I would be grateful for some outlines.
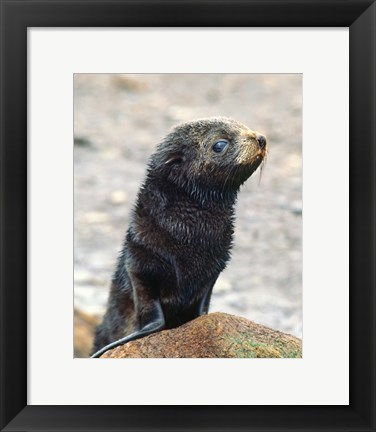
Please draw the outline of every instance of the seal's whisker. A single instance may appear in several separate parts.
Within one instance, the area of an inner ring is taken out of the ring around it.
[[[231,168],[228,172],[228,173],[222,188],[222,196],[225,192],[225,188],[227,183],[230,178],[232,171],[232,170]]]
[[[259,176],[259,180],[258,185],[260,185],[262,177],[263,171],[265,167],[267,159],[267,153],[266,153],[263,160],[262,161],[260,165]]]

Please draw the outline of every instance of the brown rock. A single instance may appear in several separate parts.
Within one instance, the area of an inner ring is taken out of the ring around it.
[[[100,320],[95,316],[89,315],[75,308],[74,311],[74,357],[76,358],[89,357],[92,349],[95,328],[98,324]]]
[[[175,329],[165,330],[116,348],[105,353],[101,358],[302,358],[301,340],[292,336],[255,323],[244,318],[222,313],[214,313],[202,316]]]

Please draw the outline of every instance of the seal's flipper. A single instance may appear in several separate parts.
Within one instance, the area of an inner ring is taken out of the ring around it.
[[[162,320],[149,323],[149,324],[142,329],[138,331],[116,341],[109,344],[93,354],[90,358],[98,358],[102,355],[109,350],[125,344],[129,342],[146,336],[164,329],[164,319],[162,314]]]
[[[213,288],[215,283],[217,279],[217,277],[215,277],[215,279],[211,281],[208,285],[204,295],[201,300],[198,306],[198,314],[199,316],[208,314],[209,305]]]
[[[98,358],[107,351],[114,348],[129,342],[146,336],[164,329],[165,325],[165,318],[159,299],[154,299],[152,294],[154,289],[148,280],[142,280],[133,273],[129,271],[128,272],[132,285],[133,291],[137,300],[137,313],[139,325],[139,330],[136,331],[107,345],[96,352],[90,358]]]
[[[153,333],[163,330],[165,325],[165,322],[161,306],[159,302],[156,302],[153,317],[153,321],[146,323],[144,327],[137,331],[116,341],[109,344],[102,348],[91,356],[90,358],[98,358],[107,351],[137,339],[140,339]]]

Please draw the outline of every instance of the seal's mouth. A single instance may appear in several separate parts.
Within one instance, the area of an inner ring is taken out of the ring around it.
[[[249,162],[247,172],[248,170],[248,176],[247,178],[251,177],[258,168],[260,168],[259,173],[260,173],[259,182],[260,184],[261,180],[262,174],[264,167],[265,167],[268,153],[268,150],[266,146],[265,148],[261,149],[260,148],[257,152]]]
[[[254,166],[254,170],[255,170],[261,165],[260,169],[261,168],[262,169],[266,162],[268,152],[267,148],[263,148],[265,149],[260,149],[254,157],[250,162],[250,165]]]

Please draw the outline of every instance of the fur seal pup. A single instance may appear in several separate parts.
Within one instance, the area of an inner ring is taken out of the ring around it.
[[[234,215],[236,199],[240,186],[248,179],[264,160],[267,152],[267,142],[264,136],[229,118],[216,117],[196,120],[176,126],[157,147],[150,159],[145,180],[138,193],[136,204],[112,281],[106,313],[101,324],[97,326],[92,358],[97,358],[110,349],[161,330],[176,327],[208,312],[210,298],[214,284],[229,260],[234,230]]]

